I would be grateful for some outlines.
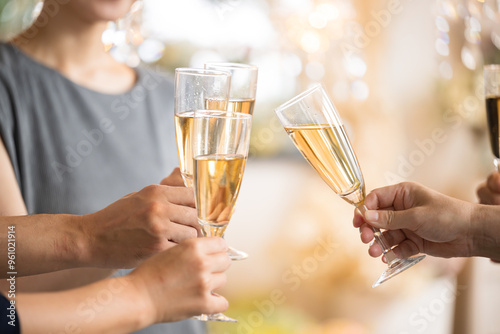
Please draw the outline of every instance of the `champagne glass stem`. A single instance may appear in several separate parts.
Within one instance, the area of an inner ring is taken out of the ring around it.
[[[373,227],[371,227],[374,233],[375,240],[379,244],[382,249],[382,251],[387,262],[390,267],[394,264],[398,262],[400,259],[396,256],[394,252],[389,246],[385,238],[379,228]],[[364,202],[361,202],[361,204],[357,206],[357,207],[364,216],[365,211],[368,210],[364,204]]]

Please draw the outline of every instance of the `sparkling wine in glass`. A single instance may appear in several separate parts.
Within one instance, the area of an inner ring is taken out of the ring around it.
[[[194,116],[193,123],[193,155],[194,167],[193,180],[196,206],[198,219],[203,235],[207,237],[217,236],[221,238],[230,221],[234,208],[239,193],[249,148],[251,120],[251,114],[205,111],[197,111]],[[237,321],[219,313],[210,315],[202,315],[195,318],[205,321],[209,320],[233,322]]]
[[[363,213],[366,209],[364,204],[365,194],[365,188],[363,176],[356,157],[342,123],[339,115],[323,88],[318,84],[278,107],[275,111],[287,133],[304,157],[333,191],[346,201],[356,207]],[[421,261],[425,255],[404,259],[398,258],[389,246],[380,230],[372,227],[376,240],[379,244],[388,263],[388,268],[371,287],[375,287]]]
[[[231,74],[231,86],[227,109],[230,112],[238,112],[253,115],[256,93],[258,74],[258,67],[253,65],[237,63],[217,62],[210,62],[205,64],[206,69],[229,71]],[[248,258],[248,253],[229,246],[228,253],[233,260],[242,260]]]
[[[499,125],[500,119],[499,115],[500,99],[500,65],[496,64],[493,64],[484,66],[484,74],[485,94],[487,118],[491,147],[493,153],[495,157],[494,160],[494,164],[497,170],[500,171],[500,140]]]
[[[206,69],[229,71],[231,74],[231,86],[227,110],[233,112],[244,113],[252,115],[254,108],[257,84],[258,70],[258,66],[236,63],[210,62],[205,64]]]
[[[175,73],[175,129],[180,168],[183,179],[186,187],[192,187],[193,170],[192,149],[192,143],[191,138],[194,112],[198,110],[226,110],[229,96],[231,78],[231,74],[226,71],[186,68],[176,68]]]

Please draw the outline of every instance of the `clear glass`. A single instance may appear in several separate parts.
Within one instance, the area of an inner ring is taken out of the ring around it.
[[[252,115],[254,107],[256,94],[258,73],[258,67],[253,65],[234,63],[211,62],[204,65],[206,69],[229,71],[232,75],[230,93],[227,110],[233,112],[238,112],[250,114]]]
[[[192,176],[193,172],[192,157],[192,144],[191,139],[193,119],[194,112],[198,110],[226,110],[229,94],[231,80],[231,76],[230,72],[224,71],[187,68],[176,68],[175,73],[175,128],[180,169],[184,182],[187,187],[192,187]]]
[[[258,74],[258,66],[238,63],[210,62],[205,64],[206,69],[230,71],[232,78],[227,111],[247,113],[253,115],[256,94]],[[233,260],[242,260],[248,258],[248,254],[233,247],[229,247],[228,253]]]
[[[500,98],[500,65],[496,64],[492,64],[484,66],[484,82],[485,92],[486,108],[488,127],[492,152],[494,156],[494,164],[497,171],[500,171],[500,120],[499,116]]]
[[[363,213],[366,209],[364,204],[365,194],[365,188],[363,176],[355,154],[352,148],[339,115],[336,109],[321,85],[316,85],[277,108],[275,111],[280,121],[294,143],[304,157],[329,186],[336,193],[343,199],[356,207]],[[377,228],[373,228],[374,235],[376,240],[383,250],[384,255],[389,267],[371,287],[375,287],[421,261],[425,255],[404,259],[398,258],[388,245],[381,231]]]
[[[222,237],[230,221],[239,192],[249,149],[251,122],[252,118],[249,114],[207,111],[198,111],[194,113],[193,126],[193,181],[198,220],[204,236],[215,236]],[[234,322],[237,321],[219,313],[214,315],[203,315],[196,318],[200,320],[209,320]]]

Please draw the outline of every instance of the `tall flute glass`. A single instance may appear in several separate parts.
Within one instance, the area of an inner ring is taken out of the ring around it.
[[[231,112],[239,112],[253,115],[256,94],[258,74],[258,67],[254,65],[243,64],[239,63],[215,62],[210,62],[205,64],[205,69],[220,70],[231,72],[231,85],[227,110]],[[248,258],[248,253],[229,246],[228,253],[233,260],[242,260]]]
[[[210,62],[205,64],[206,69],[229,71],[231,74],[231,86],[227,110],[233,112],[239,112],[252,115],[255,102],[258,73],[258,67],[253,65],[234,63]]]
[[[206,111],[197,111],[194,116],[193,133],[193,150],[194,172],[193,176],[195,199],[198,219],[203,235],[207,237],[217,236],[221,238],[230,221],[239,192],[249,149],[251,118],[249,114]],[[209,320],[235,322],[237,321],[219,313],[210,315],[202,315],[195,318],[205,321]]]
[[[187,68],[176,68],[175,73],[175,128],[179,161],[181,173],[186,187],[192,187],[193,170],[192,151],[192,143],[191,138],[194,112],[198,110],[226,110],[229,94],[231,78],[231,73],[224,71]]]
[[[494,160],[494,164],[497,170],[500,171],[500,135],[499,131],[500,125],[499,109],[500,105],[500,65],[494,64],[484,66],[484,75],[485,93],[486,105],[487,119],[489,131],[491,146],[492,151],[495,157]]]
[[[363,213],[366,209],[364,204],[365,194],[365,187],[362,173],[339,115],[321,85],[316,85],[277,108],[275,111],[285,130],[304,157],[329,186],[336,193],[343,199],[356,207]],[[388,244],[379,228],[373,228],[375,239],[381,247],[388,264],[388,268],[371,287],[375,287],[421,261],[426,255],[403,259],[398,258]]]

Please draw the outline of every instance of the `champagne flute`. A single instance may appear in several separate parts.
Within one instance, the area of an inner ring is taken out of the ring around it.
[[[275,111],[285,130],[304,157],[329,186],[336,193],[343,199],[356,207],[363,213],[366,209],[364,204],[365,194],[365,188],[363,176],[356,157],[346,133],[339,115],[321,85],[317,84],[279,107]],[[383,254],[388,263],[388,268],[371,287],[375,287],[421,261],[426,255],[403,259],[398,258],[389,246],[380,230],[372,227],[376,240],[383,250]]]
[[[193,115],[196,110],[226,110],[229,93],[231,77],[230,73],[226,71],[186,68],[176,68],[175,73],[175,129],[180,168],[183,179],[186,187],[192,187],[193,168],[192,153],[192,144],[191,137],[192,133]]]
[[[253,115],[253,111],[255,102],[257,84],[258,70],[258,66],[236,63],[213,62],[209,62],[204,65],[206,69],[229,71],[231,74],[231,86],[227,110],[231,112],[239,112]],[[229,247],[228,252],[232,260],[242,260],[248,258],[248,254],[233,247]]]
[[[257,66],[245,64],[235,63],[211,62],[205,64],[206,69],[227,71],[231,73],[231,86],[227,110],[231,112],[239,112],[253,115],[253,111],[255,100],[257,84],[258,70]]]
[[[195,198],[198,220],[204,237],[222,236],[231,218],[239,192],[249,149],[251,118],[249,114],[206,111],[197,111],[194,116],[193,125],[193,178]],[[202,315],[195,318],[205,321],[210,320],[233,322],[237,321],[219,313],[210,315]]]
[[[484,66],[484,75],[485,93],[486,105],[487,119],[489,131],[491,146],[492,151],[495,157],[494,162],[497,171],[500,171],[500,140],[499,125],[500,120],[499,116],[500,98],[500,65],[496,64],[492,64]]]

